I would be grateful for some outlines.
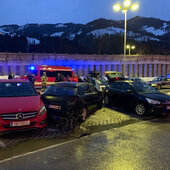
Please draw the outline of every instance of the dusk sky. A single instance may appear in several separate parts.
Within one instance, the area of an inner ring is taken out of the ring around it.
[[[22,25],[28,23],[50,23],[54,24],[55,23],[65,23],[67,22],[80,23],[84,24],[93,20],[100,18],[113,19],[115,20],[124,19],[124,14],[120,12],[117,13],[113,11],[112,6],[117,2],[124,2],[120,0],[117,1],[113,0],[0,0],[0,25],[11,24],[15,24]],[[170,21],[170,14],[169,10],[170,4],[170,0],[132,0],[132,2],[139,2],[140,6],[139,10],[135,12],[128,10],[128,18],[131,18],[135,16],[139,16],[159,18],[165,20]]]

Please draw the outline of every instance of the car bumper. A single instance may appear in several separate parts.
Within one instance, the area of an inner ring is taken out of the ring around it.
[[[152,113],[156,113],[165,115],[166,114],[170,114],[170,105],[152,105],[150,108],[150,112]]]
[[[36,128],[44,128],[46,125],[47,114],[45,112],[43,115],[39,116],[38,115],[34,118],[21,120],[4,120],[0,118],[0,133],[3,132],[17,131],[20,130],[30,130]],[[29,125],[17,126],[11,126],[11,123],[14,122],[22,122],[24,121],[30,121]]]

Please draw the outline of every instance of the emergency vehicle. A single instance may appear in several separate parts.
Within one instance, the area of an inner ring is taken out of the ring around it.
[[[61,73],[64,77],[64,79],[65,81],[78,82],[78,77],[76,76],[74,76],[74,70],[70,67],[57,66],[53,66],[41,65],[43,66],[37,65],[39,66],[28,66],[28,71],[24,76],[18,77],[21,79],[28,79],[30,73],[33,76],[34,80],[34,84],[36,87],[40,87],[42,86],[42,82],[41,77],[43,75],[43,71],[44,73],[45,71],[48,78],[47,85],[48,86],[55,83],[55,80],[58,73]]]

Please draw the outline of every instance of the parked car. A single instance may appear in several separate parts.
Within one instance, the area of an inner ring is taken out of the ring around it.
[[[105,75],[110,83],[110,81],[120,80],[124,80],[125,79],[124,75],[120,72],[114,71],[107,71],[106,70]]]
[[[111,105],[113,104],[126,107],[131,109],[136,112],[136,114],[140,115],[144,115],[148,113],[153,113],[151,112],[166,114],[170,112],[170,96],[161,93],[146,83],[132,81],[128,81],[126,80],[124,81],[120,81],[110,82],[108,88],[107,86],[104,101],[105,105]]]
[[[85,120],[88,114],[89,113],[94,110],[100,109],[102,106],[103,99],[102,97],[102,93],[97,90],[92,84],[84,82],[74,83],[76,82],[61,82],[50,86],[45,92],[42,96],[42,100],[43,100],[47,108],[47,113],[49,118],[52,118],[53,121],[57,122],[73,120],[74,119]]]
[[[138,82],[144,82],[141,78],[137,77],[129,77],[125,79],[128,80]]]
[[[46,122],[47,112],[44,104],[40,98],[40,96],[36,91],[32,84],[28,80],[24,80],[13,79],[9,80],[0,80],[0,132],[16,130],[38,128],[42,128],[46,126]]]
[[[84,81],[88,82],[93,84],[97,89],[98,90],[102,92],[103,92],[105,88],[108,84],[107,80],[98,72],[94,71],[90,71],[89,73],[88,71],[88,74],[84,76]]]
[[[170,88],[170,79],[169,79],[165,77],[161,77],[163,76],[155,78],[153,80],[149,82],[149,86],[150,85],[155,88],[159,90],[162,88]]]

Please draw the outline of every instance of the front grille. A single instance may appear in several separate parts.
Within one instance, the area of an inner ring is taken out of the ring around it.
[[[22,120],[36,117],[37,113],[38,112],[23,112],[21,113],[13,113],[1,114],[1,118],[4,120]],[[22,116],[22,119],[18,119],[17,115],[19,114],[22,114],[23,118]]]

